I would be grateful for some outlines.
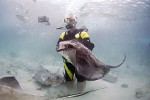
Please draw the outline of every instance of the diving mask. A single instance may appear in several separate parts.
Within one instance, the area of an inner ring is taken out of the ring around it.
[[[75,17],[76,18],[70,17],[72,18],[65,18],[64,21],[65,23],[70,24],[76,24],[77,22],[77,18]]]

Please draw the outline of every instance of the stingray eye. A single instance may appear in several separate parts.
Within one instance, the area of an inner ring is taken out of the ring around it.
[[[67,48],[73,48],[73,46],[69,44],[68,43]]]

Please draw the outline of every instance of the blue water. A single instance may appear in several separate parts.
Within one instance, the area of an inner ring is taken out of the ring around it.
[[[36,67],[41,64],[47,66],[50,70],[54,68],[63,68],[61,56],[55,51],[55,47],[60,34],[63,30],[56,30],[57,26],[58,27],[64,26],[63,19],[67,14],[71,13],[75,14],[78,18],[78,23],[77,27],[85,25],[89,30],[88,32],[95,46],[93,53],[103,62],[109,64],[116,65],[122,61],[124,53],[128,57],[123,66],[117,69],[113,69],[111,72],[118,76],[117,77],[120,78],[119,76],[128,76],[125,78],[129,81],[133,81],[129,77],[136,77],[144,83],[139,85],[141,86],[150,83],[150,72],[149,74],[150,68],[150,0],[123,0],[125,1],[117,0],[71,0],[73,1],[65,0],[54,0],[56,1],[48,0],[38,0],[35,2],[31,0],[1,0],[0,3],[0,73],[0,77],[7,76],[8,69],[11,71],[11,75],[17,75],[13,71],[22,70],[26,70],[28,71]],[[37,16],[43,16],[49,16],[49,20],[51,24],[50,26],[37,22]],[[28,20],[24,22],[16,17],[16,15],[21,15]],[[149,100],[144,98],[140,98],[140,100]],[[94,97],[93,96],[94,100],[98,100],[98,98]]]

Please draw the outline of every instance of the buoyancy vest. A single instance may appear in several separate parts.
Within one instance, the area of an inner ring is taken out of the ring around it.
[[[90,49],[92,51],[95,46],[94,45],[90,40],[88,33],[82,30],[78,29],[77,29],[72,33],[70,35],[70,32],[69,34],[67,30],[67,32],[63,32],[60,36],[60,39],[63,41],[74,39],[79,39],[83,45]]]

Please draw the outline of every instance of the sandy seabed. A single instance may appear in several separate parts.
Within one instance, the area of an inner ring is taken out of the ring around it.
[[[115,80],[110,78],[108,81],[103,79],[98,80],[94,81],[87,81],[86,84],[85,88],[83,92],[95,89],[101,89],[96,91],[77,97],[69,98],[57,98],[58,100],[92,100],[90,99],[97,100],[150,100],[150,80],[149,78],[150,74],[148,73],[147,73],[149,69],[144,66],[144,63],[143,65],[138,63],[132,62],[132,63],[127,60],[121,67],[114,69],[111,70],[109,74],[110,75],[114,78],[115,78]],[[44,68],[46,68],[52,72],[55,72],[60,68],[60,69],[59,73],[63,75],[63,67],[59,66],[63,66],[63,63],[60,61],[53,63],[46,63],[41,61],[37,62],[33,60],[25,58],[17,57],[13,59],[10,57],[1,57],[0,60],[0,77],[13,76],[15,76],[18,81],[20,84],[23,90],[26,93],[38,96],[47,96],[51,99],[56,99],[56,97],[59,96],[75,94],[77,93],[76,82],[73,84],[72,88],[68,88],[65,84],[55,87],[44,87],[39,84],[37,84],[35,80],[31,77],[34,75],[34,71],[39,65],[43,65]],[[139,89],[143,90],[141,94],[137,96],[136,93],[137,89]],[[135,69],[136,67],[138,68],[140,67],[144,69]],[[44,59],[50,59],[52,58],[48,57]],[[145,72],[142,71],[146,70],[145,71]]]

